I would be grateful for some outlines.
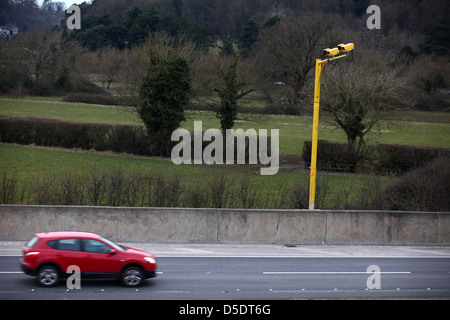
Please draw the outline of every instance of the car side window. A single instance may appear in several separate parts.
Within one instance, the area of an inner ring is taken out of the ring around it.
[[[107,245],[99,241],[90,239],[82,239],[83,243],[83,247],[84,251],[94,253],[101,253],[106,254],[110,252],[111,248]]]
[[[58,240],[49,240],[51,241],[47,241],[47,245],[54,249],[58,249]]]
[[[25,246],[29,248],[32,248],[33,247],[38,243],[40,239],[38,237],[34,236]]]
[[[81,251],[81,243],[80,239],[59,239],[61,240],[56,240],[48,241],[47,244],[51,247],[58,250],[73,251]]]

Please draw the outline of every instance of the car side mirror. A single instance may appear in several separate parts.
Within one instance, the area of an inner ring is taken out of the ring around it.
[[[112,248],[109,252],[110,255],[115,255],[117,252],[117,250],[113,249]]]

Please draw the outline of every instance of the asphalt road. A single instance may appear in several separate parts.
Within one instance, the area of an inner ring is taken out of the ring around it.
[[[147,280],[139,290],[124,288],[116,281],[106,280],[90,280],[82,281],[81,290],[68,290],[64,279],[57,288],[42,288],[37,285],[34,278],[25,275],[19,271],[17,257],[0,257],[0,299],[270,299],[353,298],[450,297],[450,259],[392,258],[213,258],[159,258],[160,272],[157,278]],[[367,290],[367,279],[376,273],[366,273],[368,266],[377,265],[380,269],[379,279],[380,289]]]
[[[104,300],[115,299],[133,300],[152,299],[230,299],[234,300],[259,299],[341,299],[354,298],[361,299],[394,298],[450,298],[450,252],[448,248],[368,247],[305,247],[289,248],[282,246],[164,246],[142,247],[156,254],[158,258],[159,273],[156,278],[146,280],[143,286],[137,289],[124,288],[115,280],[86,280],[81,282],[81,290],[67,290],[64,279],[57,288],[43,288],[38,286],[35,279],[20,272],[18,252],[20,254],[17,243],[0,243],[0,299],[100,299]]]

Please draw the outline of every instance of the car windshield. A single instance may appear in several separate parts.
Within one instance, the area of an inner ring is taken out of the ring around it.
[[[123,246],[119,245],[112,241],[103,237],[100,239],[102,240],[111,246],[115,249],[121,251],[126,251],[126,248]]]

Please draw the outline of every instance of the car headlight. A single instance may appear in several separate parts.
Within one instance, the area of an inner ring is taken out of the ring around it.
[[[154,264],[156,263],[156,259],[151,257],[144,257],[144,260],[150,263]]]

